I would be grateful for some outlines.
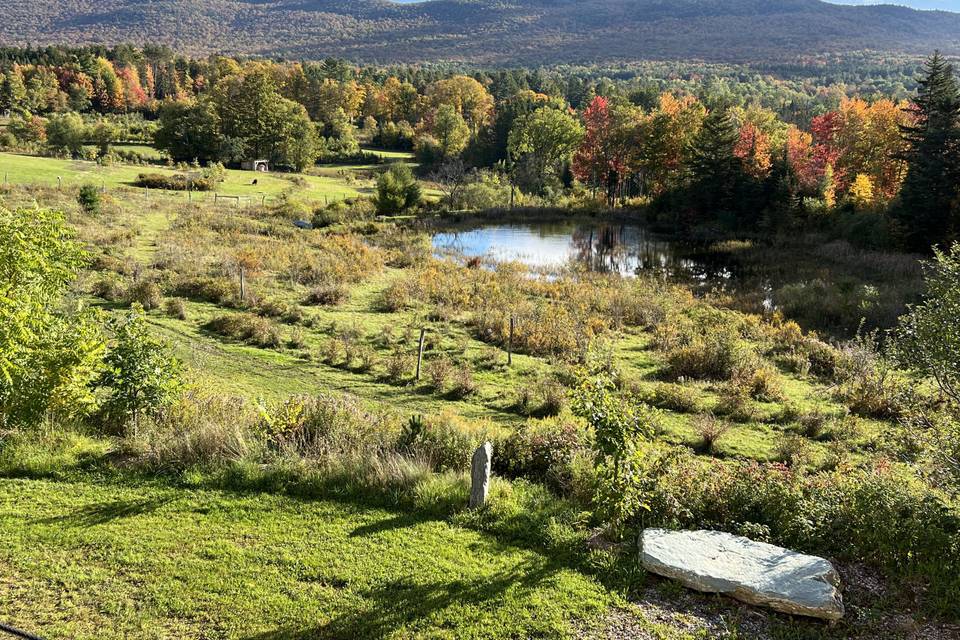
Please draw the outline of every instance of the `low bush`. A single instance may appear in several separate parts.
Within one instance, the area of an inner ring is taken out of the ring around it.
[[[702,453],[715,454],[718,441],[729,431],[730,425],[710,414],[695,416],[694,423],[694,428],[699,438],[698,449]]]
[[[140,173],[134,183],[137,187],[181,191],[212,191],[222,181],[224,176],[222,166],[218,169],[207,169],[199,172],[167,174],[159,173]]]
[[[459,399],[467,397],[476,393],[478,389],[478,385],[474,378],[471,370],[465,366],[461,366],[455,369],[452,378],[452,385],[449,393],[453,397]]]
[[[216,316],[205,324],[205,328],[222,336],[264,348],[280,348],[283,342],[279,329],[270,321],[257,315],[249,313],[236,313]]]
[[[185,276],[174,280],[168,288],[168,294],[174,296],[181,297],[196,301],[218,304],[233,303],[237,298],[239,293],[237,283],[231,279],[199,276]]]
[[[128,288],[125,280],[120,276],[114,273],[107,272],[102,275],[95,281],[91,287],[91,294],[110,302],[117,302],[125,299]]]
[[[163,301],[163,296],[160,287],[152,280],[141,280],[131,285],[127,290],[124,297],[127,304],[139,304],[147,311],[159,308]]]
[[[311,290],[303,300],[303,304],[313,306],[335,306],[340,304],[346,300],[349,295],[349,291],[347,287],[341,284],[334,283],[332,284],[320,285],[313,288]]]
[[[187,312],[184,300],[180,298],[168,298],[164,304],[164,311],[169,316],[181,320],[187,320]]]
[[[682,385],[666,383],[660,383],[655,386],[653,393],[646,398],[647,403],[662,409],[684,413],[697,413],[700,408],[700,400],[695,389]]]
[[[960,591],[960,513],[936,494],[882,461],[868,468],[841,467],[834,471],[810,473],[778,464],[717,460],[695,456],[682,450],[652,444],[640,448],[625,463],[625,473],[632,479],[626,490],[620,488],[608,498],[622,506],[626,526],[622,531],[630,540],[641,527],[660,526],[681,529],[712,529],[763,536],[769,542],[811,553],[873,563],[894,576],[911,576],[927,585],[925,593],[927,604],[947,615],[955,615],[956,594]]]
[[[587,432],[575,422],[568,418],[531,421],[518,428],[506,438],[497,442],[493,460],[495,472],[513,478],[524,478],[543,482],[562,495],[567,494],[573,485],[575,471],[572,466],[577,454],[588,450],[590,445]]]
[[[541,418],[555,416],[561,413],[568,403],[567,390],[555,377],[538,376],[529,384],[521,386],[517,392],[517,398],[513,406],[514,410],[524,416]]]

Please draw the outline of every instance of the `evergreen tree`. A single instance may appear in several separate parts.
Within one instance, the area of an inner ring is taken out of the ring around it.
[[[929,251],[931,245],[943,243],[956,236],[960,219],[957,200],[960,189],[960,94],[953,68],[937,52],[925,63],[925,76],[919,80],[918,94],[909,109],[915,123],[902,129],[907,145],[908,172],[904,182],[899,203],[894,212],[906,248],[919,251]]]
[[[736,196],[745,176],[742,161],[735,153],[735,147],[739,139],[739,132],[728,110],[724,108],[714,108],[706,118],[701,129],[688,149],[687,169],[692,185],[691,200],[699,213],[733,213],[736,208]]]

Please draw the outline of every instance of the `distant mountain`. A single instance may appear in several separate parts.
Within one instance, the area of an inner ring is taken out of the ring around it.
[[[904,6],[921,10],[935,10],[955,12],[960,12],[960,0],[828,0],[829,2],[837,4],[865,6],[863,5],[879,5],[884,4]]]
[[[0,0],[0,45],[162,42],[190,54],[217,52],[308,58],[335,56],[378,62],[457,60],[489,64],[502,63],[610,62],[620,60],[697,58],[716,61],[787,60],[803,55],[864,50],[926,54],[936,48],[960,55],[960,15],[915,10],[894,6],[844,6],[813,0],[433,0],[403,4],[386,0],[37,0]]]

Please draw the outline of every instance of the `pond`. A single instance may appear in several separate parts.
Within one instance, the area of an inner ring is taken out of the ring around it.
[[[730,261],[690,246],[665,239],[636,224],[585,223],[571,222],[497,223],[462,229],[443,230],[433,235],[433,247],[436,254],[483,258],[493,261],[518,261],[537,271],[553,272],[568,266],[584,266],[594,271],[633,276],[645,273],[655,273],[679,281],[710,288],[725,283],[735,276],[735,268]]]

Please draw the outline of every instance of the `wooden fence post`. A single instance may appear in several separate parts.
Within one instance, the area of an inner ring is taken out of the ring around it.
[[[418,349],[418,357],[416,371],[416,380],[420,381],[421,373],[421,369],[423,357],[425,341],[425,335],[426,329],[421,327],[420,333]]]
[[[240,266],[239,273],[240,300],[243,303],[245,296],[245,287],[244,270],[243,266]]]
[[[509,333],[508,342],[508,366],[512,365],[512,350],[514,337],[515,323],[515,317],[511,314],[510,321]]]

